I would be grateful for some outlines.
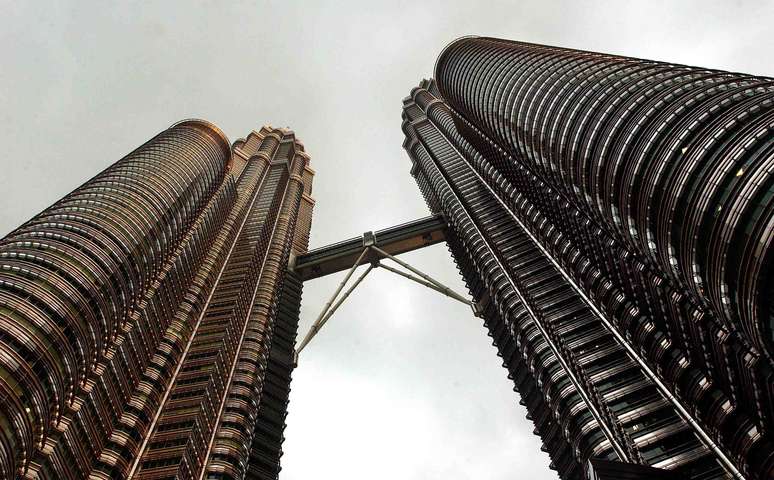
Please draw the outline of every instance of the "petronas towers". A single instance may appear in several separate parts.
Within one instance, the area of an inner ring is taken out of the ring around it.
[[[403,131],[412,174],[434,218],[388,229],[398,253],[445,239],[483,321],[559,476],[564,479],[774,479],[774,79],[489,38],[467,37],[453,42],[439,55],[433,79],[422,81],[403,102]],[[310,156],[291,130],[266,126],[232,143],[217,127],[203,120],[186,120],[171,126],[0,240],[0,478],[83,479],[275,479],[279,472],[303,281],[311,275],[296,268],[307,251],[313,207]],[[365,241],[350,240],[318,255],[315,276],[325,275],[325,258],[360,252]],[[379,231],[365,246],[379,252]]]

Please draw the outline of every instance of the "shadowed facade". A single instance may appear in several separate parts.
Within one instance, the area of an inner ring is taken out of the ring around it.
[[[774,82],[770,79],[602,54],[470,36],[449,44],[437,61],[434,81],[423,81],[404,102],[403,126],[414,175],[433,213],[444,213],[448,223],[447,241],[525,404],[561,478],[580,478],[590,457],[642,464],[677,471],[685,478],[770,478],[774,476],[772,342],[772,268],[774,233],[774,145],[772,141]]]

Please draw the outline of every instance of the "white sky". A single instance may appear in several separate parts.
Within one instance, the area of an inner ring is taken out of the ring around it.
[[[428,214],[409,172],[409,161],[401,148],[400,101],[421,78],[431,76],[434,59],[448,41],[465,34],[486,35],[768,75],[774,74],[770,28],[774,19],[774,2],[709,1],[505,2],[388,2],[364,6],[364,2],[141,2],[108,6],[108,2],[0,2],[0,145],[0,236],[6,233],[178,119],[200,117],[217,123],[233,140],[266,123],[293,128],[306,145],[318,174],[313,188],[317,203],[312,233],[313,248]],[[281,479],[555,479],[510,384],[481,325],[462,305],[383,271],[375,271],[353,295],[305,351],[294,377]],[[465,290],[443,245],[404,256],[411,262],[461,291]],[[302,335],[340,279],[336,276],[306,283],[302,314]]]

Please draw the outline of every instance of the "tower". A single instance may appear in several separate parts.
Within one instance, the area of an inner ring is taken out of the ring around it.
[[[561,478],[581,478],[589,460],[640,464],[674,471],[682,478],[770,478],[774,476],[772,338],[774,186],[771,124],[774,84],[770,79],[609,55],[470,36],[451,43],[436,60],[435,79],[422,82],[403,103],[404,146],[412,161],[412,172],[432,212],[443,213],[448,224],[447,241],[485,320],[486,325]]]
[[[275,478],[277,474],[300,299],[300,281],[285,269],[290,256],[307,250],[312,207],[310,158],[291,130],[264,127],[231,145],[220,129],[203,120],[186,120],[168,128],[0,240],[0,472],[1,478],[242,478],[248,469],[252,478]]]

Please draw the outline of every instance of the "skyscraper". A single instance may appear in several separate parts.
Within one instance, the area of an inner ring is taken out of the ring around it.
[[[695,480],[774,478],[774,361],[774,201],[773,85],[771,79],[493,39],[465,38],[452,43],[439,57],[434,80],[423,81],[404,102],[403,128],[414,175],[434,215],[307,252],[312,207],[310,158],[290,130],[265,127],[232,144],[214,125],[195,119],[175,124],[0,240],[0,477],[57,479],[106,478],[162,479],[277,478],[303,281],[350,268],[346,280],[360,264],[388,269],[466,304],[466,299],[406,264],[416,277],[379,263],[401,253],[446,240],[475,300],[474,311],[481,316],[562,479],[687,478]],[[312,329],[313,336],[364,277],[363,273],[335,304],[342,282]]]
[[[770,79],[610,55],[470,36],[451,43],[437,59],[434,80],[424,81],[403,102],[403,127],[414,176],[431,210],[447,217],[449,246],[553,464],[563,479],[582,478],[591,458],[601,460],[594,474],[605,479],[604,460],[645,465],[674,471],[681,479],[774,479],[774,336],[774,109],[774,81]]]
[[[219,129],[206,121],[187,119],[162,132],[5,237],[0,244],[0,477],[67,479],[96,478],[244,478],[275,478],[277,474],[300,299],[301,282],[285,269],[290,255],[306,252],[312,211],[310,158],[291,130],[264,127],[231,144]]]

